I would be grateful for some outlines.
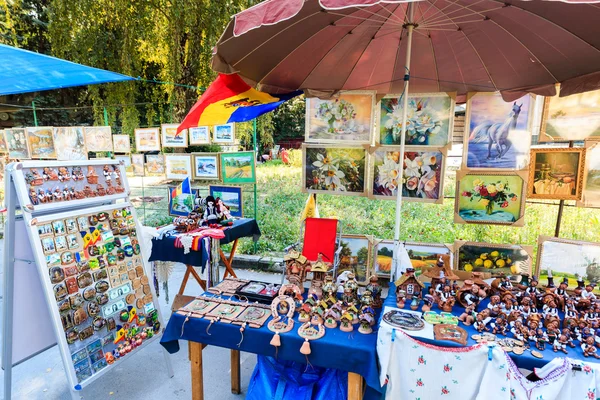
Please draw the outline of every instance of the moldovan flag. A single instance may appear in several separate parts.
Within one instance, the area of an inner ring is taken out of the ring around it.
[[[308,198],[304,209],[301,215],[301,221],[303,221],[307,219],[308,218],[319,218],[319,214],[317,206],[316,198],[316,194],[312,193],[310,193]]]
[[[220,74],[203,94],[184,119],[177,129],[177,133],[190,127],[220,125],[228,123],[249,121],[263,114],[273,111],[284,102],[303,93],[301,90],[281,95],[273,95],[255,90],[236,74]]]
[[[190,180],[188,176],[184,181],[182,181],[180,185],[173,189],[172,194],[172,199],[174,199],[180,195],[183,194],[190,194],[191,196],[191,191]]]

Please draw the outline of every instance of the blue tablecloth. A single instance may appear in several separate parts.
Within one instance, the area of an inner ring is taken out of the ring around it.
[[[547,363],[556,357],[563,357],[567,356],[574,359],[584,359],[588,362],[593,361],[597,361],[593,358],[585,358],[578,341],[574,341],[577,347],[573,348],[567,347],[568,355],[560,351],[555,353],[550,344],[546,343],[546,350],[542,351],[543,358],[539,359],[532,356],[528,349],[521,355],[517,355],[512,352],[508,353],[518,367],[530,370],[543,367]],[[451,347],[463,347],[460,344],[449,341],[437,341],[419,337],[418,332],[409,332],[410,335],[421,341],[440,346]],[[393,307],[397,309],[395,293],[395,285],[391,283],[387,298],[385,299],[383,307]],[[467,347],[476,344],[475,340],[471,339],[471,335],[480,333],[472,326],[467,326],[459,322],[459,326],[466,330],[468,337]],[[453,309],[453,314],[458,316],[463,313],[464,308],[457,304]],[[489,298],[485,298],[479,305],[478,310],[484,309],[489,302]],[[531,349],[536,350],[534,342],[530,342]],[[434,304],[432,311],[441,312]],[[410,309],[409,302],[407,302],[405,309]],[[513,334],[509,333],[505,337],[512,338]],[[497,337],[502,338],[503,336],[497,334]],[[425,290],[429,288],[428,284]]]
[[[191,318],[185,325],[182,336],[182,326],[186,317],[175,313],[170,318],[162,337],[161,344],[170,353],[175,353],[180,349],[178,340],[185,340],[263,355],[285,360],[296,361],[306,363],[306,357],[299,352],[304,340],[296,333],[301,324],[296,320],[292,331],[280,334],[281,344],[276,355],[276,349],[269,344],[274,334],[266,327],[267,323],[258,329],[248,327],[244,333],[244,339],[238,348],[241,338],[239,326],[220,322],[212,325],[208,334],[206,330],[210,322],[204,319]],[[368,388],[364,398],[379,398],[381,390],[378,377],[379,371],[376,353],[376,345],[377,335],[376,331],[368,335],[360,334],[355,325],[355,330],[350,333],[340,331],[339,327],[335,329],[327,329],[324,337],[314,341],[310,341],[311,353],[308,357],[308,361],[314,366],[326,368],[333,368],[359,374],[364,377]]]
[[[164,261],[179,262],[187,265],[198,266],[205,266],[209,256],[208,252],[203,250],[197,251],[192,250],[188,254],[184,254],[183,248],[175,248],[174,243],[177,236],[166,236],[161,239],[152,239],[152,251],[149,261]],[[221,245],[227,244],[243,237],[252,237],[255,242],[259,239],[261,232],[255,219],[243,218],[234,221],[233,225],[224,229],[225,237],[220,240]]]

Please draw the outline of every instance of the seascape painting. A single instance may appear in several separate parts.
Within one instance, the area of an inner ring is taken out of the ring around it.
[[[230,144],[234,143],[235,137],[235,127],[234,123],[227,123],[229,124],[217,125],[213,127],[214,135],[213,142],[223,144]]]
[[[209,194],[215,198],[220,198],[223,202],[229,209],[230,212],[233,217],[243,217],[242,206],[243,205],[242,198],[242,187],[238,186],[215,186],[211,185],[209,188]]]
[[[531,151],[531,160],[528,197],[532,198],[545,199],[580,200],[582,192],[585,163],[585,148],[538,148]]]
[[[162,138],[162,147],[172,147],[183,148],[187,147],[188,143],[187,134],[188,133],[187,128],[177,133],[178,124],[161,124]]]
[[[193,167],[194,165],[193,176],[194,180],[219,180],[219,157],[218,153],[192,153],[193,161]]]
[[[467,103],[466,120],[467,133],[465,137],[463,164],[465,159],[467,168],[526,169],[529,164],[529,151],[531,143],[531,115],[533,108],[533,99],[531,95],[526,95],[513,102],[505,102],[499,93],[471,93]]]
[[[422,94],[409,94],[408,103],[406,135],[405,145],[445,147],[450,141],[453,124],[455,103],[454,98],[445,93],[426,93]],[[403,105],[398,103],[399,95],[388,95],[381,100],[379,110],[379,142],[383,145],[401,145],[401,138]]]
[[[83,127],[59,127],[53,129],[53,137],[56,151],[57,159],[63,161],[87,160],[88,157],[85,142]]]
[[[454,244],[456,264],[455,269],[459,271],[470,272],[481,272],[489,274],[493,277],[527,274],[531,276],[532,266],[532,254],[533,250],[532,246],[508,245],[458,241]]]
[[[559,94],[553,97],[546,97],[545,101],[539,140],[541,142],[566,141],[578,141],[590,138],[600,139],[600,90],[596,90],[563,97],[559,97]]]
[[[363,284],[369,281],[369,267],[371,259],[371,243],[368,237],[364,235],[342,235],[340,242],[340,246],[339,263],[337,271],[338,275],[345,271],[350,271],[355,274],[356,282]]]
[[[539,278],[540,282],[547,282],[548,271],[552,271],[552,275],[556,286],[565,278],[568,278],[570,288],[574,288],[578,286],[577,281],[580,278],[587,282],[600,282],[600,243],[571,240],[553,237],[541,236],[538,239],[537,267],[535,275]],[[598,285],[594,291],[598,293]]]
[[[10,159],[16,159],[23,160],[31,158],[27,141],[26,130],[23,128],[14,128],[10,129],[5,129],[5,137]]]
[[[600,207],[600,141],[586,141],[586,165],[582,197],[581,201],[577,203],[578,206],[587,207]]]
[[[517,226],[524,224],[522,218],[525,211],[524,201],[525,181],[522,175],[526,175],[526,172],[518,173],[492,173],[457,171],[457,180],[454,222],[459,223],[513,225]]]
[[[27,136],[31,158],[42,159],[56,159],[56,154],[53,137],[53,127],[29,127],[27,130]]]
[[[348,147],[332,145],[323,145],[303,144],[304,155],[303,176],[303,191],[313,193],[343,194],[350,195],[364,195],[366,188],[366,157],[367,151],[362,147]]]
[[[373,168],[373,179],[371,189],[373,197],[385,199],[395,199],[400,183],[403,198],[408,201],[434,202],[438,203],[443,202],[443,187],[445,154],[438,150],[425,148],[419,149],[412,148],[405,152],[405,158],[402,164],[399,159],[401,152],[380,146],[371,156],[371,164]]]
[[[338,143],[343,142],[351,144],[370,143],[374,120],[374,92],[344,92],[337,97],[326,100],[311,98],[306,98],[306,113],[305,138],[306,142],[331,143]]]

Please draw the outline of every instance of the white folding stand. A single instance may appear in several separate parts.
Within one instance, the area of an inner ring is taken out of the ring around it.
[[[101,160],[63,162],[51,161],[36,161],[8,164],[5,173],[5,200],[7,215],[5,224],[3,301],[2,364],[4,371],[4,399],[12,399],[12,367],[58,344],[66,374],[71,387],[70,391],[72,399],[79,399],[81,390],[95,380],[101,377],[122,361],[111,364],[79,383],[76,376],[70,350],[67,343],[53,291],[48,276],[45,259],[37,234],[36,220],[48,220],[73,217],[93,207],[93,212],[109,211],[116,208],[129,207],[135,220],[137,232],[141,234],[142,230],[134,209],[129,202],[130,192],[123,165],[115,161]],[[111,167],[118,164],[125,193],[56,203],[32,205],[28,195],[22,169],[67,166],[95,166],[107,164]],[[150,281],[151,292],[162,330],[164,326],[151,278]],[[162,337],[159,332],[125,357],[129,358],[141,348]],[[164,348],[165,364],[169,377],[174,375],[170,358]],[[150,270],[145,262],[143,241],[140,240],[141,256],[146,276],[151,277]],[[21,214],[16,214],[20,208]]]

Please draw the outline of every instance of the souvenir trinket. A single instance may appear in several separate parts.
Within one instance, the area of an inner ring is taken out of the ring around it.
[[[373,331],[371,327],[371,326],[374,322],[374,318],[372,314],[370,313],[365,312],[360,315],[359,319],[359,323],[360,325],[358,329],[359,333],[365,334],[369,334]]]
[[[71,329],[66,332],[66,339],[68,344],[73,344],[78,338],[78,331],[75,329]]]
[[[325,277],[328,272],[329,268],[327,264],[322,260],[322,254],[319,254],[316,261],[310,265],[310,271],[312,274],[311,286],[309,290],[309,295],[313,293],[320,299],[323,294],[322,288]]]
[[[69,180],[71,179],[71,175],[66,167],[59,167],[58,170],[58,179],[60,182],[64,182]]]
[[[255,328],[260,328],[266,321],[269,318],[270,314],[268,311],[271,307],[259,304],[255,304],[249,306],[239,315],[234,323],[238,324],[241,323],[247,323],[250,327]]]
[[[32,186],[38,186],[43,185],[44,181],[45,180],[41,177],[37,169],[30,169],[30,171],[25,174],[25,179],[28,184]]]
[[[409,267],[401,277],[395,282],[396,288],[396,294],[398,295],[400,291],[402,291],[406,299],[410,300],[414,297],[420,298],[422,294],[422,290],[425,286],[416,278],[414,268]]]
[[[464,329],[454,325],[444,324],[439,324],[434,326],[434,336],[436,340],[444,340],[453,341],[461,344],[466,346],[467,340],[467,334]]]
[[[223,294],[228,295],[234,295],[237,290],[242,287],[249,283],[250,281],[236,278],[226,278],[215,286],[212,287],[207,290],[208,292],[221,295]]]
[[[304,288],[303,284],[305,279],[308,266],[307,264],[308,260],[296,250],[290,250],[284,257],[284,261],[286,266],[286,270],[285,274],[288,282],[295,285],[304,293]]]
[[[298,330],[298,335],[305,339],[305,340],[300,349],[300,352],[306,356],[311,355],[311,350],[309,340],[316,340],[322,338],[325,334],[325,327],[322,325],[314,326],[307,322],[302,325]]]
[[[410,331],[416,331],[424,329],[424,323],[422,319],[418,316],[414,314],[408,312],[397,310],[390,310],[383,315],[383,321],[384,321],[393,327],[402,329]]]
[[[58,181],[58,176],[54,169],[48,167],[44,167],[46,168],[43,168],[43,174],[42,174],[44,181]]]
[[[353,323],[354,317],[350,314],[346,312],[341,316],[340,321],[340,330],[344,332],[349,332],[353,331]]]
[[[90,184],[97,184],[98,182],[98,176],[95,171],[94,167],[90,165],[89,167],[88,165],[87,182]]]

